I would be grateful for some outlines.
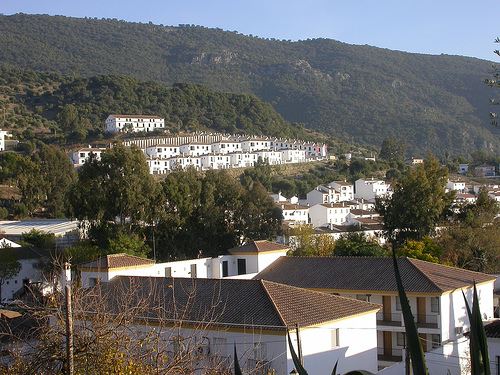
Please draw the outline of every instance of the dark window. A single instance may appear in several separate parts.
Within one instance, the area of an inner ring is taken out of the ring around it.
[[[238,275],[241,275],[246,274],[246,259],[238,259],[237,262],[237,267]]]
[[[223,277],[227,277],[228,275],[228,261],[223,261],[222,264],[222,275]]]
[[[196,278],[197,276],[197,265],[195,264],[191,264],[190,269],[191,267],[191,276],[192,278]]]
[[[165,277],[172,277],[172,271],[171,267],[166,267],[165,270]]]

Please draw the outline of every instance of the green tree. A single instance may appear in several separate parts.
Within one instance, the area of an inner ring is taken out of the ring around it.
[[[21,265],[12,252],[8,249],[0,249],[0,302],[2,301],[2,297],[1,293],[2,287],[6,281],[18,274],[21,268]]]
[[[33,229],[27,233],[23,233],[21,237],[21,241],[27,244],[28,246],[44,250],[51,250],[55,249],[56,245],[56,241],[54,233],[48,233],[44,232],[34,229]]]
[[[368,237],[363,232],[352,232],[341,236],[335,243],[334,255],[339,256],[388,256],[387,250],[380,246],[376,240]]]
[[[143,239],[138,236],[137,234],[119,233],[116,237],[109,240],[108,253],[111,254],[120,253],[124,253],[137,256],[146,257],[150,250],[145,243]]]
[[[401,141],[394,137],[387,137],[382,141],[381,149],[379,155],[380,159],[390,162],[396,163],[400,163],[404,162],[406,145]]]
[[[432,235],[437,224],[447,212],[452,203],[454,196],[454,192],[446,193],[445,188],[449,171],[445,168],[441,167],[437,159],[430,155],[424,163],[408,169],[400,180],[393,185],[393,194],[389,197],[384,197],[376,199],[376,210],[384,217],[384,230],[387,237],[394,245],[400,246],[407,240],[420,240],[427,236]]]
[[[290,255],[297,256],[329,256],[333,254],[335,247],[335,242],[332,236],[325,234],[315,234],[314,228],[309,225],[301,225],[291,229],[289,234],[296,246]]]
[[[258,182],[268,190],[271,190],[271,186],[272,168],[267,161],[262,160],[260,157],[255,164],[253,168],[246,169],[240,177],[241,184],[248,188],[252,188],[252,183]]]
[[[443,251],[441,247],[434,241],[429,237],[424,237],[421,241],[409,240],[401,247],[397,251],[397,255],[406,257],[413,258],[435,263],[439,263]]]

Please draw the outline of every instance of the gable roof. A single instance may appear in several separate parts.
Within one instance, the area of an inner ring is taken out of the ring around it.
[[[257,241],[251,241],[241,246],[232,248],[228,250],[229,253],[233,253],[235,252],[239,253],[244,252],[253,253],[257,253],[273,251],[282,250],[288,250],[289,246],[265,240],[259,240]]]
[[[263,279],[304,288],[317,289],[374,291],[397,291],[392,257],[281,257],[258,274],[254,279]],[[496,280],[494,276],[409,258],[399,258],[398,263],[406,292],[419,293],[439,293],[473,285],[474,280],[477,283]]]
[[[109,311],[117,313],[123,308],[140,306],[144,308],[146,316],[152,319],[162,318],[166,321],[177,321],[181,315],[183,321],[193,323],[207,322],[213,325],[259,327],[266,329],[284,329],[297,323],[303,327],[346,318],[354,315],[378,311],[379,305],[319,292],[312,291],[262,280],[174,278],[127,276],[114,277],[109,283],[103,283],[95,288],[105,297],[104,306]]]
[[[149,265],[155,264],[155,261],[150,259],[144,258],[123,253],[116,254],[110,254],[97,259],[97,260],[85,263],[80,265],[80,268],[88,268],[104,270],[108,269],[119,268],[133,267]]]

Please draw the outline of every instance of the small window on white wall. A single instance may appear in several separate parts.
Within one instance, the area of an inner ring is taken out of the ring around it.
[[[437,348],[441,346],[441,335],[437,334],[433,334],[431,335],[432,345],[432,349]]]
[[[396,339],[397,343],[396,341],[397,346],[404,347],[405,347],[405,334],[402,332],[397,332]]]
[[[440,311],[439,297],[431,297],[431,312],[437,313],[441,312]]]
[[[399,296],[397,296],[395,297],[396,303],[396,311],[401,311],[402,309],[401,310],[401,305]]]
[[[337,328],[331,330],[331,347],[334,348],[340,346],[339,333],[339,329]]]

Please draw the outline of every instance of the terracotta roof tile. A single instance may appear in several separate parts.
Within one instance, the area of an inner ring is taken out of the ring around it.
[[[389,257],[385,258],[377,257],[281,257],[257,275],[254,279],[263,279],[304,288],[319,289],[384,291],[397,291],[396,281],[394,275],[393,260]],[[399,258],[398,262],[403,280],[403,284],[407,292],[421,292],[438,293],[472,285],[474,281],[479,282],[496,280],[494,276],[409,258]]]
[[[133,267],[147,265],[151,265],[155,263],[155,261],[150,259],[130,255],[123,253],[117,254],[110,254],[100,258],[94,261],[88,262],[80,265],[81,268],[95,268],[104,270],[107,269],[118,268]]]
[[[297,323],[303,327],[345,318],[356,314],[374,312],[381,307],[378,305],[324,293],[312,291],[262,280],[173,278],[127,276],[114,277],[109,283],[103,283],[96,287],[100,294],[105,296],[105,303],[108,310],[118,313],[122,309],[138,306],[145,303],[146,316],[156,320],[160,311],[164,320],[177,320],[180,312],[184,321],[195,322],[210,322],[215,325],[234,326],[261,327],[265,329],[284,329]]]
[[[289,246],[265,240],[260,240],[256,241],[252,241],[248,243],[241,246],[229,249],[229,253],[236,252],[250,252],[252,253],[257,252],[257,253],[261,252],[281,250],[288,250]]]

